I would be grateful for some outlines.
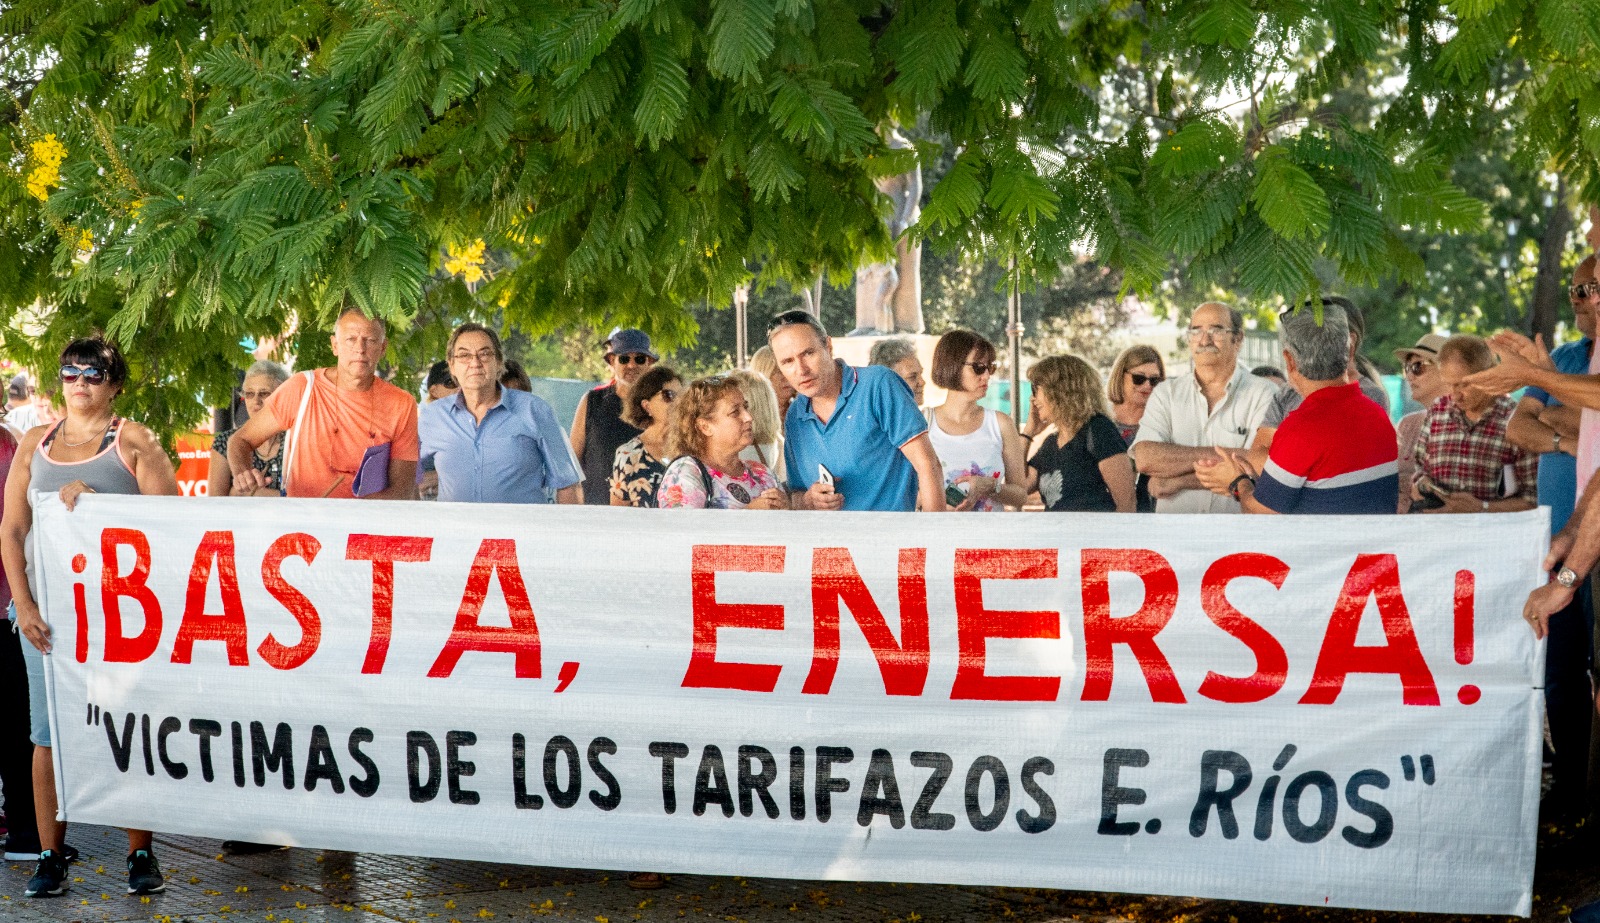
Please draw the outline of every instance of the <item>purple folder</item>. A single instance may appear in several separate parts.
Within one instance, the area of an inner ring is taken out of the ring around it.
[[[388,471],[392,444],[386,443],[381,445],[369,447],[364,453],[361,463],[352,483],[352,494],[356,497],[365,497],[386,490],[388,486]]]

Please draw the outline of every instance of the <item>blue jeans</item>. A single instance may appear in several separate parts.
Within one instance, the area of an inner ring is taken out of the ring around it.
[[[26,669],[29,703],[30,739],[35,746],[52,747],[51,740],[48,707],[44,673],[44,654],[25,638],[21,638],[20,644]],[[14,602],[7,605],[7,616],[11,623],[12,632],[16,631],[16,612]]]

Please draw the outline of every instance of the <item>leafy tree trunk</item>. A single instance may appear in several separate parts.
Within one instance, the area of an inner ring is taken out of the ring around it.
[[[1561,308],[1565,302],[1562,263],[1563,251],[1573,224],[1572,210],[1568,201],[1565,181],[1561,180],[1546,218],[1544,232],[1540,240],[1539,259],[1532,297],[1529,304],[1530,335],[1541,334],[1545,343],[1553,347],[1552,339]]]

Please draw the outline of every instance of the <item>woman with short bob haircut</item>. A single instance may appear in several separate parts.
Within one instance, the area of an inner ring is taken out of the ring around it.
[[[931,411],[929,435],[944,472],[946,499],[953,511],[1003,511],[1005,507],[1019,509],[1026,501],[1025,446],[1010,416],[980,406],[978,402],[986,396],[991,376],[997,370],[995,345],[973,331],[955,330],[942,335],[934,350],[932,383],[947,390],[945,402]]]
[[[68,888],[68,861],[75,855],[65,843],[66,823],[56,820],[58,807],[42,658],[53,648],[50,628],[43,620],[31,583],[34,568],[25,551],[33,523],[32,496],[37,493],[57,493],[69,514],[84,493],[178,496],[179,492],[172,461],[150,429],[115,415],[112,405],[127,381],[128,367],[117,348],[98,335],[71,341],[60,355],[61,398],[65,413],[61,422],[33,427],[22,439],[7,479],[3,519],[0,523],[0,554],[13,595],[12,612],[16,628],[28,643],[22,646],[27,667],[34,757],[35,808],[41,847],[37,869],[25,889],[25,896],[59,895]],[[147,894],[164,890],[165,882],[151,849],[152,833],[146,830],[128,830],[128,894]]]
[[[694,380],[674,404],[668,432],[668,450],[675,458],[663,476],[658,491],[658,506],[665,508],[750,509],[783,509],[788,507],[787,498],[770,471],[759,462],[745,462],[739,454],[753,443],[753,419],[737,381],[725,375]]]

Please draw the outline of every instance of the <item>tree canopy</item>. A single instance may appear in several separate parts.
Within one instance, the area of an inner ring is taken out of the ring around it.
[[[1589,201],[1600,201],[1600,0],[484,0],[13,0],[0,15],[0,117],[7,168],[0,171],[0,310],[29,315],[31,336],[5,339],[14,356],[41,358],[70,334],[98,324],[122,344],[151,391],[133,397],[156,426],[185,423],[228,388],[238,342],[296,331],[303,354],[314,355],[331,314],[354,303],[396,323],[490,312],[535,335],[558,325],[627,323],[680,343],[694,334],[686,304],[724,301],[738,282],[844,280],[861,259],[890,252],[875,179],[943,158],[916,233],[947,252],[1016,263],[1024,284],[1088,256],[1138,292],[1161,286],[1176,266],[1192,284],[1224,283],[1255,299],[1304,297],[1333,277],[1350,286],[1419,279],[1418,235],[1481,231],[1491,204],[1466,192],[1453,172],[1487,132],[1503,137],[1529,169],[1560,175]],[[894,152],[882,140],[887,126],[905,126],[918,148]],[[1345,104],[1351,87],[1365,91],[1361,113]]]

